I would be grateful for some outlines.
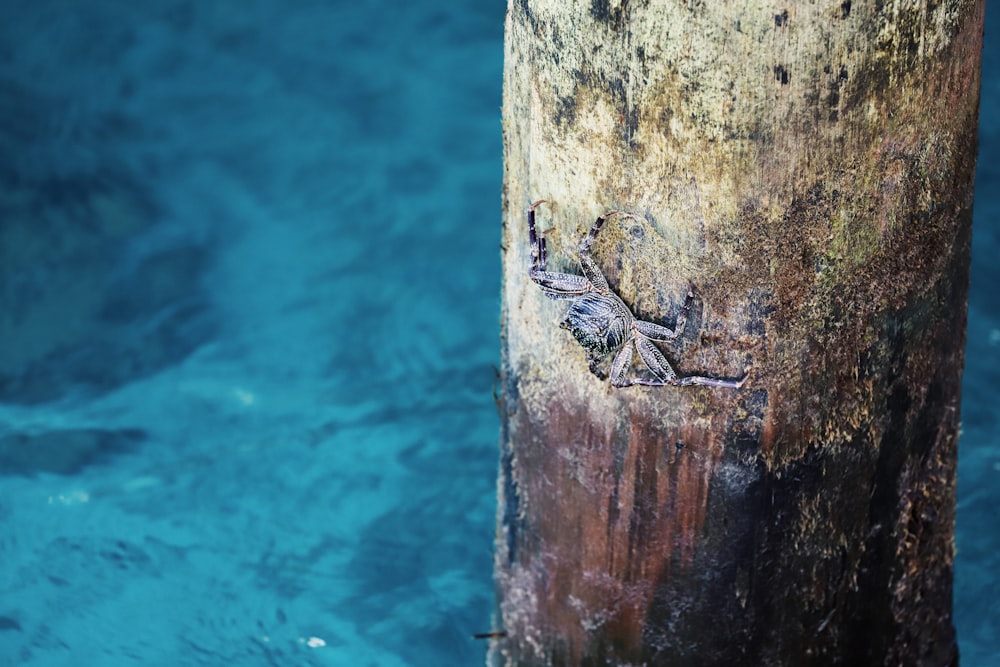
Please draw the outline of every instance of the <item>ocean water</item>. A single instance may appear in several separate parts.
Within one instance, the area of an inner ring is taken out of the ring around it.
[[[432,3],[243,0],[239,5],[185,0],[45,0],[0,6],[0,541],[0,667],[150,665],[482,665],[486,648],[470,634],[490,629],[498,420],[492,396],[498,352],[503,0]],[[997,298],[996,166],[1000,48],[988,38],[999,27],[991,12],[988,23],[960,476],[955,606],[964,666],[1000,664],[1000,525],[996,512],[1000,458],[994,390],[1000,383],[1000,303]]]

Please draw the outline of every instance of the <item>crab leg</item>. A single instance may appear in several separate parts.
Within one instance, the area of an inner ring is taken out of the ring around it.
[[[537,233],[535,218],[535,208],[546,200],[540,200],[533,203],[528,209],[529,240],[531,249],[531,266],[529,270],[529,276],[543,291],[551,299],[567,299],[574,298],[590,290],[592,286],[584,276],[546,271],[547,253],[545,237]]]

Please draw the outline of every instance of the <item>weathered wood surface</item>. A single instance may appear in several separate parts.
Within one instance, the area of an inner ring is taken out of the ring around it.
[[[951,614],[955,465],[965,321],[984,2],[764,3],[511,0],[507,19],[504,105],[503,414],[496,573],[503,638],[492,642],[490,661],[506,665],[945,665],[958,663]],[[751,375],[744,388],[613,388],[588,372],[584,351],[559,324],[567,303],[547,300],[527,275],[530,258],[524,209],[544,197],[538,220],[548,234],[551,269],[577,273],[576,246],[598,214],[612,208],[636,212],[643,220],[612,219],[592,250],[611,285],[640,318],[671,326],[691,282],[697,297],[682,338],[662,348],[681,374]]]

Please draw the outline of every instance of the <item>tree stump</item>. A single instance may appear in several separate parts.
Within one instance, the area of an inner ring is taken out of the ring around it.
[[[956,448],[964,341],[984,3],[979,1],[772,4],[607,0],[511,0],[505,27],[502,421],[496,573],[502,638],[491,641],[490,662],[505,665],[956,665],[958,660],[951,611]],[[598,215],[617,208],[637,215],[609,219],[591,252],[613,289],[639,318],[672,328],[690,285],[695,295],[686,326],[674,342],[658,344],[679,375],[750,376],[743,387],[615,387],[589,371],[585,350],[559,325],[569,302],[549,300],[531,279],[526,207],[537,199],[549,200],[536,214],[547,239],[549,270],[579,274],[578,245]]]

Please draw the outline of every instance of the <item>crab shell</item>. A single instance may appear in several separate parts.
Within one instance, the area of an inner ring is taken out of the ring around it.
[[[604,294],[595,290],[582,295],[572,302],[565,318],[560,324],[562,328],[570,330],[581,346],[596,356],[603,356],[620,348],[628,339],[629,328],[633,318],[626,305],[614,294]]]

